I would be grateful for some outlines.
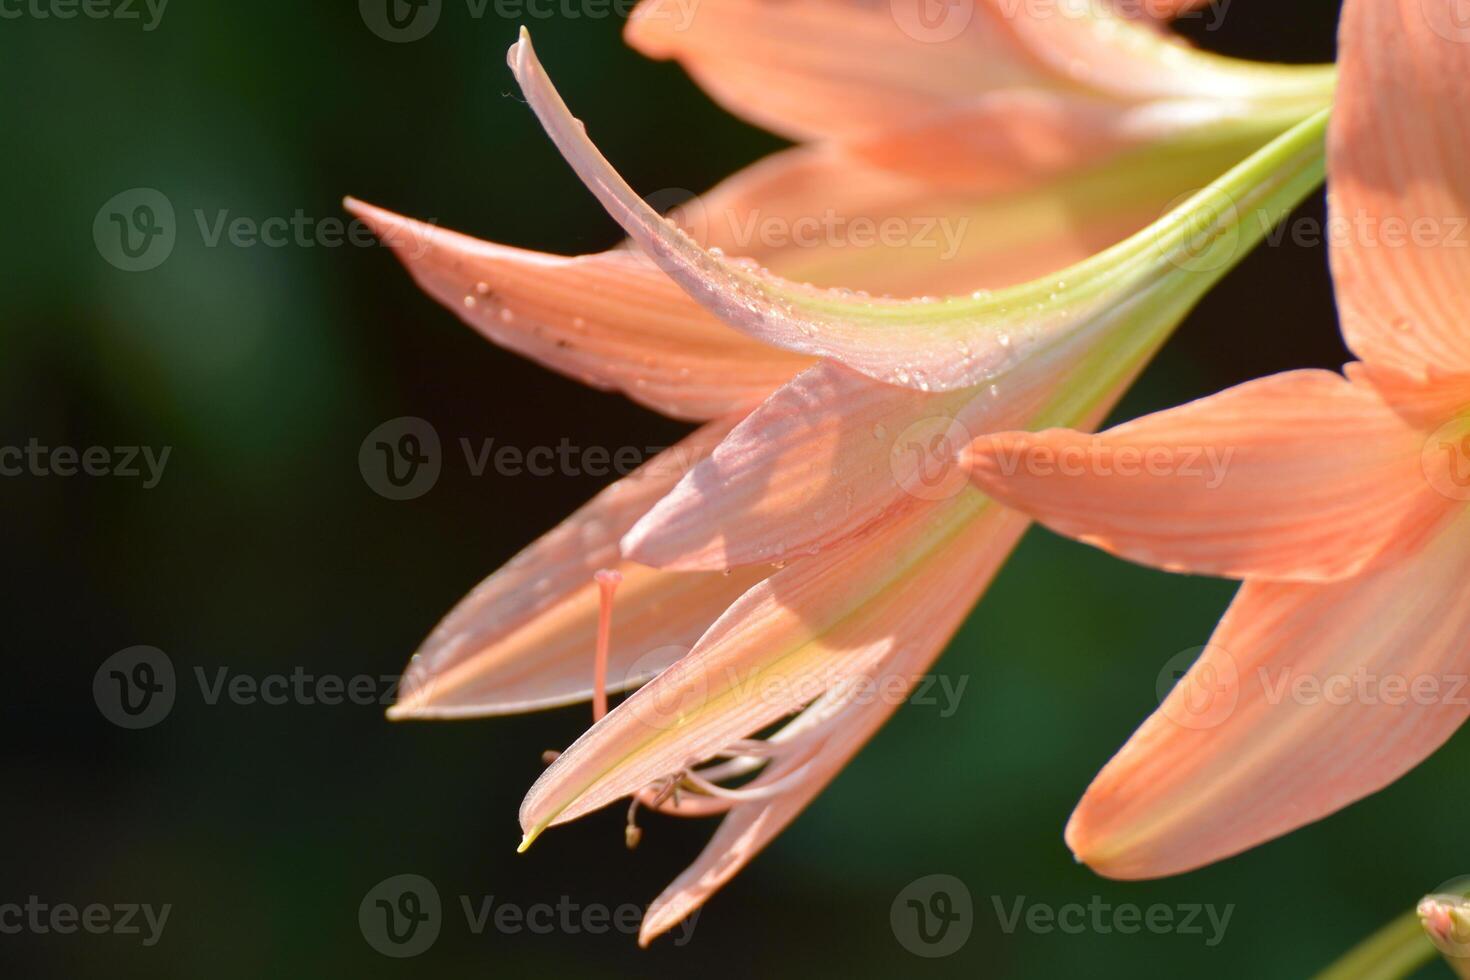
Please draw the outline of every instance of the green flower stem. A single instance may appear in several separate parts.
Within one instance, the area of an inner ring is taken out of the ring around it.
[[[1425,934],[1416,913],[1411,911],[1397,918],[1351,950],[1339,960],[1317,976],[1314,980],[1395,980],[1408,976],[1434,958],[1437,950]]]
[[[1314,980],[1398,980],[1411,974],[1436,957],[1439,951],[1427,935],[1416,909],[1405,913],[1356,946],[1339,960],[1317,976]],[[1449,888],[1449,893],[1470,896],[1470,888],[1462,878]]]

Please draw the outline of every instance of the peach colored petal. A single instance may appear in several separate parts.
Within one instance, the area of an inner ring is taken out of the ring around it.
[[[827,786],[896,710],[901,699],[886,696],[852,700],[827,724],[832,734],[810,766],[809,774],[798,787],[764,802],[739,805],[725,818],[698,858],[666,888],[650,906],[639,936],[643,946],[687,917],[744,867]],[[972,587],[976,593],[982,592],[1019,539],[1028,522],[1018,514],[1001,508],[987,508],[966,536],[985,560],[964,570],[973,577]],[[931,665],[945,646],[942,638],[937,642],[905,644],[873,676],[875,690],[891,690],[887,679],[905,678],[904,692]]]
[[[1215,0],[1149,0],[1141,4],[1134,0],[1112,0],[1122,14],[1152,18],[1165,21],[1175,19],[1211,4]]]
[[[1212,230],[1244,237],[1211,272],[1221,275],[1265,229],[1239,220],[1240,208],[1260,206],[1269,214],[1289,207],[1319,180],[1322,113],[1313,116],[1165,216],[1156,226],[1068,270],[1000,292],[934,302],[857,299],[840,291],[805,288],[762,271],[753,271],[703,249],[641,201],[588,140],[583,126],[569,112],[537,61],[526,31],[507,55],[525,96],[555,143],[589,187],[630,236],[706,308],[753,337],[800,352],[834,359],[876,379],[919,389],[947,390],[982,383],[1017,363],[1033,350],[1083,329],[1126,303],[1142,310],[1169,303],[1186,280],[1204,281],[1182,262],[1202,228],[1185,217],[1234,189],[1253,198],[1231,208],[1208,208]]]
[[[1085,331],[1036,352],[988,385],[931,394],[879,384],[833,363],[822,363],[804,372],[761,405],[632,528],[622,542],[625,555],[646,564],[670,569],[713,570],[819,552],[868,524],[921,501],[943,499],[958,492],[968,479],[959,456],[980,435],[1009,429],[1060,424],[1094,427],[1188,310],[1196,297],[1185,291],[1173,308],[1138,322],[1123,305]],[[1192,285],[1200,291],[1209,284],[1202,278]]]
[[[1425,377],[1438,373],[1470,373],[1470,166],[1470,116],[1470,31],[1452,0],[1383,0],[1348,3],[1344,9],[1340,40],[1342,74],[1329,137],[1329,186],[1333,237],[1332,261],[1344,334],[1352,350],[1365,361]]]
[[[1353,362],[1345,366],[1345,373],[1354,383],[1374,390],[1410,424],[1427,432],[1442,426],[1448,419],[1470,415],[1470,374],[1436,374],[1432,382],[1415,372],[1407,373],[1391,367],[1361,362]]]
[[[1107,383],[1108,375],[1098,370],[1085,380],[1075,377],[1083,345],[1077,343],[1038,354],[990,387],[927,394],[880,384],[833,363],[818,363],[771,396],[636,523],[621,544],[627,557],[656,567],[685,570],[710,570],[782,560],[817,552],[879,519],[921,502],[945,499],[959,492],[968,480],[957,458],[975,434],[1026,425],[1051,408],[1067,418]]]
[[[1030,188],[1048,176],[1099,166],[1115,153],[1130,147],[1166,148],[1170,139],[1186,132],[1197,138],[1188,149],[1191,153],[1219,152],[1219,158],[1195,176],[1195,186],[1234,163],[1286,126],[1279,120],[1265,121],[1233,104],[1175,98],[1135,105],[1075,91],[1009,90],[973,96],[920,118],[875,134],[818,146],[841,147],[846,154],[883,169],[906,174],[948,188],[996,193]],[[1171,195],[1160,198],[1149,218],[1156,217],[1164,201],[1190,187],[1183,185]]]
[[[625,41],[645,55],[661,59],[676,58],[709,95],[732,113],[793,139],[860,136],[903,124],[947,102],[993,88],[1033,83],[1037,76],[1007,31],[985,5],[973,14],[968,5],[956,5],[956,35],[931,44],[906,32],[888,2],[859,4],[845,0],[789,0],[779,3],[750,0],[645,0],[632,12],[625,30]]]
[[[1022,2],[995,0],[930,5],[930,0],[781,0],[644,0],[630,17],[625,34],[628,43],[649,57],[678,60],[711,97],[738,116],[794,139],[862,137],[907,123],[947,104],[990,91],[1023,88],[1073,89],[1079,79],[1102,94],[1132,98],[1166,98],[1191,95],[1222,99],[1249,99],[1300,79],[1309,88],[1314,70],[1284,71],[1208,56],[1098,6]]]
[[[1014,544],[1014,534],[996,534],[988,522],[976,520],[988,506],[983,497],[968,488],[951,500],[898,517],[815,558],[795,562],[750,590],[716,621],[691,652],[596,723],[554,762],[527,794],[519,813],[528,843],[547,826],[571,820],[717,754],[734,742],[797,710],[843,680],[871,672],[913,646],[936,650],[947,640],[978,596],[982,577]],[[1004,525],[1018,534],[1022,521]]]
[[[594,387],[619,390],[638,402],[677,418],[700,420],[748,410],[810,361],[750,339],[701,310],[662,272],[638,252],[621,250],[573,258],[546,255],[481,241],[349,199],[346,206],[391,247],[423,289],[492,341]]]
[[[1470,573],[1470,515],[1433,531],[1415,556],[1351,580],[1323,585],[1246,581],[1204,655],[1090,786],[1068,825],[1067,841],[1079,858],[1109,878],[1138,879],[1177,874],[1219,860],[1303,826],[1388,785],[1439,747],[1470,715],[1470,649],[1470,592],[1463,586]]]
[[[1270,124],[1209,130],[1220,118],[1198,104],[1168,103],[1141,108],[1068,94],[1014,91],[977,99],[924,121],[860,140],[805,146],[774,155],[738,173],[673,216],[699,245],[752,261],[787,280],[898,297],[934,296],[1008,287],[1054,273],[1118,243],[1159,217],[1171,202],[1202,185],[1257,149],[1274,131]]]
[[[1375,391],[1326,371],[1297,371],[1250,382],[1181,407],[1150,415],[1096,435],[1061,429],[1038,433],[1008,433],[977,438],[971,452],[972,477],[988,493],[1058,531],[1129,559],[1175,571],[1299,581],[1327,581],[1354,575],[1376,560],[1389,560],[1414,527],[1437,521],[1450,503],[1426,481],[1420,462],[1426,435],[1405,422]]]
[[[616,542],[629,526],[728,431],[734,419],[709,424],[603,492],[479,585],[440,623],[405,669],[398,703],[388,712],[392,718],[448,718],[504,714],[579,702],[591,696],[598,599],[592,576],[600,568],[618,568],[624,577],[614,609],[608,679],[613,691],[638,686],[684,654],[726,607],[770,571],[759,567],[730,575],[708,574],[682,575],[655,571],[620,559]]]
[[[1144,141],[1169,128],[1196,124],[1165,112],[1124,112],[1116,104],[1017,92],[966,106],[930,125],[910,127],[851,145],[822,144],[785,150],[739,172],[676,211],[677,220],[703,245],[751,259],[790,279],[909,296],[1011,285],[1076,262],[1122,239],[1155,217],[1169,200],[1249,152],[1257,138],[1239,137],[1189,148],[1196,164],[1164,179],[1143,166],[1097,165],[1111,143]],[[811,360],[746,338],[701,307],[641,253],[625,248],[570,259],[482,242],[349,199],[348,208],[377,232],[430,294],[491,340],[594,386],[613,389],[675,418],[705,419],[749,408]]]
[[[1114,97],[1138,100],[1183,97],[1268,104],[1315,97],[1326,70],[1322,67],[1270,65],[1227,58],[1194,49],[1178,38],[1146,29],[1094,0],[1049,0],[1031,6],[1024,0],[977,0],[978,6],[1000,10],[1019,7],[1023,14],[1007,19],[1024,48],[1048,74]]]

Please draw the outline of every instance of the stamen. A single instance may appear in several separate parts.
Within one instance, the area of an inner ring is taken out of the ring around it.
[[[785,774],[767,783],[756,782],[747,787],[732,789],[713,783],[693,771],[685,773],[685,779],[695,790],[706,795],[734,803],[751,802],[768,799],[786,791],[803,780],[812,766],[812,761],[808,760]]]
[[[606,680],[609,655],[612,606],[615,590],[622,580],[621,572],[610,569],[602,569],[593,576],[600,590],[600,604],[594,668],[593,717],[594,724],[608,714]]]
[[[775,754],[776,749],[763,740],[753,739],[740,739],[732,742],[723,750],[717,754],[719,757],[732,758],[747,756],[756,756],[763,757]]]

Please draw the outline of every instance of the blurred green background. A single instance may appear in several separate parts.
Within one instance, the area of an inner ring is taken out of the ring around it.
[[[1462,797],[1470,746],[1462,737],[1392,788],[1320,824],[1205,871],[1147,885],[1107,882],[1070,861],[1060,830],[1089,778],[1156,703],[1156,677],[1171,656],[1205,642],[1234,585],[1155,573],[1033,530],[936,669],[969,681],[956,714],[908,706],[789,831],[709,904],[686,948],[665,940],[643,953],[628,935],[477,935],[465,926],[457,898],[645,905],[700,848],[711,825],[649,818],[637,852],[623,849],[621,808],[558,830],[518,857],[516,808],[545,748],[566,745],[585,724],[585,708],[458,724],[389,725],[375,706],[205,704],[192,673],[393,675],[439,616],[474,583],[600,488],[596,478],[478,477],[449,464],[432,493],[404,503],[375,495],[357,469],[358,448],[368,431],[398,415],[428,418],[448,445],[462,436],[516,445],[661,445],[686,430],[614,396],[593,392],[492,347],[419,292],[381,247],[205,247],[192,214],[336,219],[345,193],[491,239],[568,254],[615,243],[616,228],[555,153],[514,89],[502,56],[518,25],[451,2],[428,38],[394,45],[369,32],[354,2],[173,2],[159,22],[23,17],[0,20],[0,125],[5,137],[0,444],[173,446],[158,488],[119,479],[3,479],[6,663],[0,901],[171,903],[163,940],[151,949],[126,936],[0,935],[8,976],[639,976],[678,969],[707,975],[1303,977],[1438,884],[1467,870]],[[635,188],[704,187],[782,144],[720,112],[674,65],[646,61],[622,46],[615,17],[529,21],[561,90]],[[1287,243],[1249,258],[1188,321],[1116,414],[1127,418],[1276,370],[1342,364],[1324,252]],[[1224,942],[1183,935],[1005,932],[994,909],[1025,903],[1233,904]],[[1336,3],[1241,0],[1200,43],[1233,54],[1302,62],[1332,58]],[[911,880],[936,872],[962,877],[975,899],[975,931],[962,952],[938,961],[909,955],[889,930],[889,903]],[[417,959],[388,960],[363,941],[357,905],[378,881],[405,872],[432,879],[447,905],[440,940]],[[108,655],[140,643],[168,652],[183,690],[165,722],[137,732],[110,725],[91,698],[93,674]],[[177,247],[158,269],[128,274],[100,258],[91,225],[103,202],[136,186],[159,189],[179,212]]]

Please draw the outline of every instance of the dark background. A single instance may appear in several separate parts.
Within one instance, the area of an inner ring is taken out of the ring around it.
[[[1177,652],[1204,644],[1234,585],[1143,570],[1034,530],[939,666],[970,681],[956,715],[908,706],[802,818],[705,908],[690,946],[639,951],[629,935],[472,935],[457,908],[460,894],[512,902],[647,903],[704,843],[711,825],[650,819],[639,851],[624,851],[618,809],[555,831],[518,858],[516,808],[545,748],[565,745],[586,723],[586,708],[455,724],[388,724],[376,706],[206,704],[192,673],[394,675],[433,623],[466,589],[600,488],[597,478],[474,477],[450,454],[437,488],[413,502],[386,501],[365,485],[356,457],[365,434],[391,417],[424,416],[450,447],[461,436],[518,445],[664,445],[686,428],[493,348],[418,291],[383,248],[204,247],[191,214],[336,218],[345,193],[495,240],[570,254],[613,244],[617,229],[544,139],[503,64],[517,25],[448,1],[438,29],[416,44],[388,44],[366,29],[353,2],[172,2],[155,31],[121,20],[0,19],[0,129],[5,135],[0,305],[0,444],[173,446],[162,484],[146,491],[134,479],[0,479],[5,663],[0,901],[172,903],[160,944],[114,935],[0,936],[0,959],[19,976],[628,976],[676,970],[712,975],[886,975],[1300,977],[1320,967],[1438,883],[1465,871],[1463,737],[1387,791],[1321,824],[1202,872],[1150,884],[1109,883],[1070,861],[1060,830],[1089,778],[1154,705],[1159,668]],[[616,18],[529,21],[561,90],[635,188],[704,187],[782,144],[722,113],[674,65],[648,62],[621,45]],[[1289,245],[1257,251],[1190,318],[1116,415],[1127,418],[1281,369],[1342,364],[1324,249]],[[1003,933],[991,897],[1000,901],[1235,904],[1225,942],[1208,949],[1200,936]],[[1240,0],[1202,44],[1238,55],[1303,62],[1332,58],[1336,3]],[[976,932],[960,954],[932,962],[907,954],[887,926],[890,901],[912,879],[941,871],[964,878],[976,900]],[[443,935],[429,953],[402,962],[374,953],[358,930],[357,905],[377,881],[410,871],[433,880],[447,904]],[[179,701],[165,722],[139,732],[110,725],[91,697],[93,674],[108,655],[139,643],[166,650],[181,677]],[[113,194],[142,185],[163,191],[179,212],[178,246],[160,268],[131,274],[104,263],[91,239],[93,216]]]

